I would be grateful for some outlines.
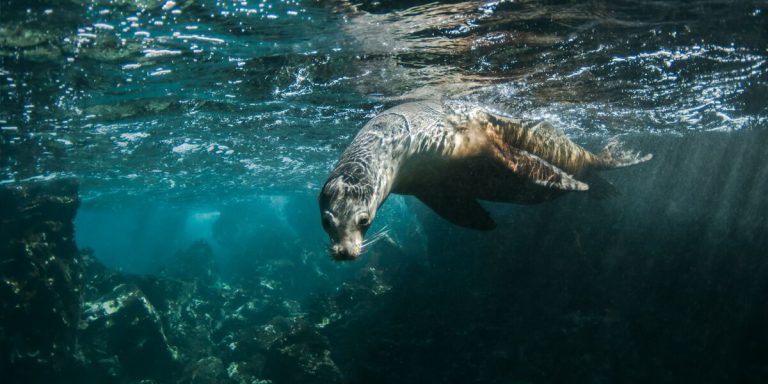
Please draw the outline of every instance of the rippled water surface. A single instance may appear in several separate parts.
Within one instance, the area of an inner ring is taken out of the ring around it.
[[[71,176],[81,179],[84,200],[94,202],[149,196],[165,199],[203,200],[216,196],[235,199],[255,193],[314,192],[353,135],[375,113],[404,100],[431,97],[466,98],[493,105],[513,115],[548,118],[578,141],[624,134],[662,137],[691,135],[699,132],[766,129],[768,3],[719,1],[636,1],[575,3],[552,1],[472,2],[427,3],[416,1],[351,3],[346,1],[72,0],[64,2],[2,0],[0,15],[0,183]]]

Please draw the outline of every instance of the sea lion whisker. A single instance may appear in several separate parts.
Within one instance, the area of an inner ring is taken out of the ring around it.
[[[379,235],[372,239],[371,243],[377,242],[381,240],[386,237],[387,237],[387,233],[383,233]]]
[[[386,236],[380,236],[366,242],[362,244],[361,245],[361,254],[364,254],[370,247],[384,238],[386,238]]]
[[[363,242],[361,246],[364,247],[369,246],[387,237],[389,232],[388,230],[386,231],[380,231],[365,241]]]
[[[378,236],[385,232],[389,230],[389,227],[387,226],[385,226],[375,232],[369,237],[372,238]]]
[[[372,239],[380,237],[384,235],[389,232],[388,228],[386,227],[385,227],[380,230],[374,233],[373,235],[369,236],[369,239]]]
[[[370,236],[364,240],[363,240],[362,244],[369,244],[373,242],[380,237],[378,233],[371,236]]]

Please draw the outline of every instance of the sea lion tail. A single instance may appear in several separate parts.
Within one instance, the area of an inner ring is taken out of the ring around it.
[[[652,159],[653,155],[651,154],[642,154],[638,151],[626,149],[623,144],[618,138],[614,137],[608,143],[604,149],[598,155],[599,163],[598,168],[607,169],[625,167],[641,163]]]

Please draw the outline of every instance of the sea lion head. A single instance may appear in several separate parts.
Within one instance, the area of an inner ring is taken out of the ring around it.
[[[319,197],[319,202],[321,214],[321,222],[324,229],[329,236],[331,241],[329,248],[331,255],[335,260],[355,260],[362,254],[364,245],[363,240],[376,214],[377,206],[373,197],[374,187],[358,179],[349,173],[343,173],[339,175],[332,175],[323,187]]]

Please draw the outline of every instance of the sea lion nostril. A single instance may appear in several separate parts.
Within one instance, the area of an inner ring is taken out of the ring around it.
[[[356,258],[355,257],[352,253],[345,249],[341,249],[336,251],[332,253],[332,255],[335,260],[342,261],[349,260],[353,260]]]

